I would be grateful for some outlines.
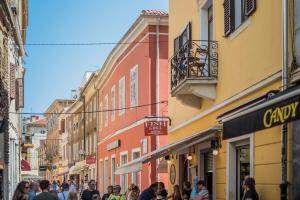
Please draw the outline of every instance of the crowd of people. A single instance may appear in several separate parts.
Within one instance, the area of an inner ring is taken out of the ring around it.
[[[210,200],[209,192],[206,186],[205,180],[194,181],[194,185],[192,187],[190,182],[184,182],[182,190],[177,184],[173,188],[173,192],[169,195],[163,182],[156,182],[152,184],[147,188],[141,192],[137,185],[131,184],[124,194],[121,189],[120,185],[108,186],[105,194],[101,197],[99,192],[96,188],[96,184],[95,180],[88,181],[84,187],[80,187],[78,193],[76,186],[72,180],[61,184],[56,182],[51,184],[48,180],[43,180],[38,183],[36,182],[21,181],[18,185],[13,196],[12,200],[76,200],[80,199],[85,200],[169,200],[167,199],[176,200]],[[254,178],[246,177],[243,183],[242,187],[244,191],[242,200],[260,200],[255,189],[255,182]]]

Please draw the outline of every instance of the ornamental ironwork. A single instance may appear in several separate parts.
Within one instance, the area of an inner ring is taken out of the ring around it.
[[[185,43],[175,54],[171,59],[171,88],[172,90],[178,86],[182,82],[187,79],[196,79],[207,80],[216,79],[218,74],[218,55],[217,48],[218,50],[218,45],[217,41],[199,40],[190,40]]]

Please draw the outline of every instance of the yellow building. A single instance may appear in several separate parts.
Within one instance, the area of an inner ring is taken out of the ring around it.
[[[261,199],[280,199],[281,167],[281,126],[275,126],[298,118],[299,88],[289,90],[282,93],[283,38],[282,11],[282,1],[230,0],[169,0],[169,56],[170,79],[169,113],[172,123],[168,135],[168,145],[147,156],[144,162],[161,157],[169,158],[169,191],[176,184],[183,186],[184,181],[192,181],[196,177],[205,180],[212,199],[241,200],[243,193],[241,186],[245,176],[255,177],[256,183],[256,189]],[[287,181],[292,183],[292,133],[291,122],[288,126],[287,175]],[[284,117],[278,110],[289,109]],[[288,188],[288,194],[291,199],[292,184]],[[291,63],[292,54],[289,48],[289,58]],[[289,15],[293,6],[289,5]]]

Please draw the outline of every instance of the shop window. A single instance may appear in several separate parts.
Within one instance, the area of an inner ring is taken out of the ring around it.
[[[140,177],[139,179],[140,172],[133,172],[132,175],[132,183],[139,186],[140,188],[140,181],[139,183]],[[134,160],[140,158],[140,150],[136,151],[133,151],[132,156],[132,160]]]
[[[121,193],[125,193],[127,188],[128,176],[127,174],[122,174],[124,175],[120,175],[120,180],[121,190],[122,188]],[[125,154],[121,154],[121,166],[127,163],[128,159],[128,157],[127,153]]]
[[[245,177],[250,175],[250,146],[248,145],[244,145],[246,146],[240,146],[236,148],[236,157],[237,175],[236,173],[237,181],[237,185],[236,191],[238,195],[238,199],[241,200],[242,200],[243,196],[243,191],[242,184],[245,179]]]
[[[228,167],[227,170],[228,177],[227,178],[228,185],[227,199],[231,199],[242,200],[243,194],[242,184],[246,176],[253,176],[253,138],[248,136],[248,138],[240,139],[233,139],[228,141],[227,158]]]
[[[116,181],[115,173],[116,167],[116,159],[117,158],[113,157],[111,159],[111,185],[115,185]]]

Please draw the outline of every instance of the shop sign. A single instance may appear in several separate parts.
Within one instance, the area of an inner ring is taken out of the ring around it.
[[[173,186],[175,184],[176,178],[176,168],[174,164],[171,164],[170,167],[170,174],[169,172],[170,178],[169,176],[170,180],[170,182]]]
[[[160,121],[146,121],[144,124],[145,137],[146,136],[152,136],[163,135],[167,135],[168,131],[168,121],[164,120]]]
[[[96,157],[94,156],[87,156],[86,159],[86,164],[91,165],[91,164],[95,164],[96,162]]]
[[[46,171],[47,170],[47,166],[39,166],[39,171]]]
[[[119,140],[117,140],[107,145],[107,150],[109,151],[120,147],[121,143],[121,141]]]
[[[228,121],[224,123],[223,139],[226,139],[246,134],[280,125],[286,123],[299,119],[300,119],[300,95],[298,95],[282,101],[260,109],[256,111],[249,113],[237,118]]]

